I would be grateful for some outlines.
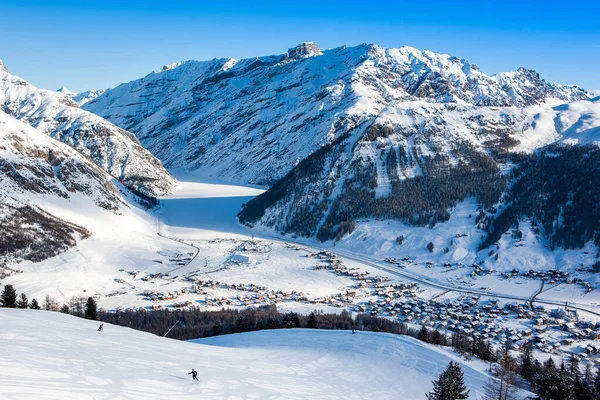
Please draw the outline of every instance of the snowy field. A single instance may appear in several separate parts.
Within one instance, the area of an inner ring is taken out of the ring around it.
[[[175,194],[162,199],[160,209],[149,213],[133,206],[118,216],[107,212],[101,215],[86,214],[85,203],[74,202],[69,208],[60,203],[45,205],[51,212],[67,220],[79,221],[93,231],[93,236],[57,257],[38,263],[25,262],[19,265],[24,272],[5,279],[2,284],[13,283],[18,291],[42,302],[47,293],[66,304],[72,295],[95,296],[100,307],[107,310],[117,310],[130,307],[159,308],[196,306],[207,310],[275,304],[282,311],[295,311],[307,314],[314,310],[337,313],[346,308],[354,312],[372,312],[375,303],[386,301],[385,294],[376,293],[375,283],[362,288],[358,280],[326,268],[329,263],[313,255],[321,249],[331,249],[347,269],[389,280],[384,285],[420,282],[415,291],[416,299],[409,297],[394,300],[427,302],[431,299],[464,303],[470,294],[458,292],[454,288],[478,291],[483,305],[501,293],[500,307],[509,302],[523,303],[538,293],[537,300],[553,300],[560,304],[546,304],[547,312],[569,301],[595,311],[600,301],[598,289],[587,293],[581,285],[559,280],[541,287],[541,280],[522,276],[510,277],[499,274],[513,269],[541,271],[556,268],[573,272],[576,267],[596,255],[590,250],[549,252],[526,224],[521,224],[522,238],[516,239],[510,235],[503,236],[496,251],[497,257],[475,251],[482,234],[472,225],[477,205],[468,199],[453,210],[450,220],[433,228],[410,227],[395,221],[358,221],[356,231],[336,243],[318,243],[313,240],[277,236],[274,232],[251,230],[237,223],[235,216],[243,203],[259,193],[262,189],[206,181],[177,172],[181,185]],[[519,330],[534,329],[533,319],[517,319],[517,312],[494,321],[504,328],[512,327]],[[572,346],[562,347],[562,351],[584,353],[589,341],[580,339]],[[399,267],[382,261],[387,257],[410,259]],[[376,315],[397,318],[379,305]],[[483,274],[474,276],[473,262],[481,263]],[[239,288],[239,284],[261,287],[254,292]],[[196,281],[219,281],[215,286],[200,286]],[[551,338],[557,332],[551,329],[548,338],[552,344],[564,338]],[[597,319],[597,315],[582,313],[584,319]],[[435,245],[432,253],[425,247],[430,240]],[[400,245],[395,239],[401,233],[405,241]],[[591,274],[577,273],[584,278],[592,281]],[[344,298],[350,291],[356,292],[353,298]]]
[[[3,344],[0,360],[0,398],[9,400],[48,399],[192,399],[425,399],[425,393],[431,389],[431,383],[451,360],[460,361],[452,354],[409,338],[394,335],[360,332],[354,335],[346,331],[279,330],[238,334],[186,342],[162,338],[151,334],[105,324],[103,332],[96,332],[99,323],[57,313],[28,310],[0,309],[0,340]],[[466,384],[471,390],[471,399],[479,399],[488,376],[477,368],[485,369],[485,365],[463,365]],[[194,382],[187,374],[193,367],[198,371],[200,382]]]
[[[523,278],[503,279],[497,274],[471,276],[471,264],[478,263],[486,270],[509,271],[513,269],[542,271],[555,268],[572,272],[581,264],[588,265],[595,255],[593,249],[548,251],[526,223],[521,225],[523,236],[519,241],[509,235],[504,235],[493,255],[476,250],[483,233],[475,227],[476,205],[474,199],[461,203],[452,211],[450,220],[436,225],[433,229],[407,226],[397,221],[365,220],[357,222],[357,229],[337,243],[319,243],[313,240],[280,236],[269,230],[251,230],[237,223],[236,215],[243,203],[261,193],[263,189],[204,180],[180,171],[173,171],[181,184],[174,194],[162,198],[159,209],[150,213],[133,206],[120,215],[99,211],[89,214],[87,203],[74,201],[66,207],[61,203],[44,205],[55,215],[91,228],[93,235],[65,253],[40,263],[23,262],[18,267],[24,271],[6,280],[38,300],[48,293],[64,303],[73,295],[95,295],[104,308],[151,305],[140,295],[145,290],[177,291],[189,285],[172,277],[190,274],[231,284],[251,283],[275,290],[295,290],[319,296],[338,293],[352,285],[349,280],[324,271],[313,271],[314,260],[302,257],[308,252],[290,249],[285,241],[299,244],[302,249],[328,248],[342,256],[343,261],[349,267],[401,281],[397,276],[373,267],[372,262],[382,263],[385,257],[410,258],[404,269],[416,276],[453,287],[460,287],[510,295],[532,296],[540,289],[541,281]],[[600,304],[600,291],[587,293],[582,286],[559,282],[545,288],[538,298],[575,302],[589,306]],[[247,254],[236,249],[254,236],[271,246],[269,252],[262,254]],[[157,273],[170,274],[171,278],[142,281],[144,275]],[[240,255],[249,257],[248,262],[236,265],[230,262]],[[433,287],[424,287],[430,296],[436,296],[444,290]],[[598,277],[581,272],[580,276],[596,285]],[[402,234],[405,241],[400,245],[395,241]],[[193,296],[186,296],[183,301],[197,301]],[[434,244],[433,252],[426,249],[429,242]],[[359,259],[344,256],[359,255]]]

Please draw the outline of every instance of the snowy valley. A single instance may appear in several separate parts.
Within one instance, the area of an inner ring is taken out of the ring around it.
[[[314,43],[302,43],[283,54],[253,58],[180,62],[114,88],[79,93],[38,89],[0,67],[0,280],[32,299],[68,306],[91,296],[102,312],[122,313],[274,307],[282,313],[367,315],[418,329],[484,341],[517,354],[529,343],[537,359],[567,360],[572,355],[595,372],[600,366],[600,99],[578,87],[547,82],[534,71],[525,68],[489,76],[467,60],[408,47],[386,48],[371,44],[322,50]],[[182,342],[107,324],[98,341],[89,339],[98,324],[58,313],[0,309],[0,340],[7,342],[6,357],[19,358],[25,348],[47,361],[37,367],[33,356],[20,360],[17,372],[10,372],[7,361],[0,357],[0,398],[95,398],[99,396],[137,398],[397,398],[422,399],[450,359],[461,363],[473,399],[481,399],[489,378],[485,362],[403,336],[367,332],[292,330],[249,332]],[[42,379],[34,390],[21,377],[38,368]],[[192,366],[199,370],[200,383],[181,381]],[[516,398],[526,398],[529,385],[520,381]]]

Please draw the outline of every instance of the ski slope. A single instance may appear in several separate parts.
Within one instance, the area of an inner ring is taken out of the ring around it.
[[[449,361],[459,359],[441,349],[423,344],[410,338],[385,334],[360,332],[354,335],[347,331],[315,331],[301,329],[253,332],[185,342],[160,337],[151,334],[106,324],[102,332],[97,332],[98,323],[58,313],[29,310],[0,309],[0,340],[3,344],[0,360],[0,398],[10,400],[37,399],[200,399],[425,399],[425,393],[432,389],[431,381],[436,378]],[[480,399],[488,375],[474,367],[463,364],[466,384],[471,390],[470,399]],[[200,382],[194,382],[187,374],[193,367],[198,371]]]

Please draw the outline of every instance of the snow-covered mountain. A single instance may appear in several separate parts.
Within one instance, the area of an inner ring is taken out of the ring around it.
[[[546,82],[533,71],[520,68],[517,72],[489,76],[467,60],[408,47],[386,49],[375,45],[362,45],[321,51],[313,42],[289,49],[285,54],[243,60],[219,59],[204,62],[190,61],[171,65],[136,81],[122,84],[82,106],[132,132],[169,167],[182,167],[199,171],[204,175],[235,181],[270,185],[285,175],[300,161],[323,146],[331,143],[362,123],[372,124],[376,118],[396,107],[410,111],[410,104],[415,104],[426,113],[438,115],[439,123],[461,132],[462,126],[452,127],[454,121],[443,121],[447,109],[463,121],[482,113],[500,124],[507,117],[509,128],[501,128],[506,132],[515,127],[517,133],[527,125],[525,107],[554,105],[564,102],[589,99],[584,90]],[[468,134],[487,128],[486,121],[470,120]]]
[[[93,234],[85,227],[79,226],[79,221],[67,221],[50,213],[43,204],[49,202],[68,204],[72,201],[83,201],[91,208],[97,207],[108,212],[119,213],[121,208],[126,206],[116,187],[117,182],[109,175],[69,146],[49,137],[29,126],[0,111],[0,276],[5,262],[12,260],[21,260],[40,261],[58,254],[75,245],[78,240],[86,238]]]
[[[148,195],[158,195],[170,192],[177,183],[163,167],[161,162],[142,146],[134,135],[93,114],[79,108],[69,94],[38,89],[22,79],[7,72],[3,64],[0,70],[0,109],[21,121],[30,125],[42,132],[71,146],[127,186]]]
[[[62,87],[57,90],[57,92],[65,94],[72,98],[75,103],[79,106],[81,106],[86,103],[98,97],[103,94],[107,90],[103,89],[90,90],[78,93],[70,91],[67,87]]]

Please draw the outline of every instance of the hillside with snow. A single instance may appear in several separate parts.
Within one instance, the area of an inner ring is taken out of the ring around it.
[[[3,63],[0,67],[0,110],[23,122],[32,126],[41,132],[67,144],[77,150],[126,186],[148,195],[158,195],[170,192],[175,187],[176,182],[163,167],[161,162],[142,146],[134,135],[93,114],[79,108],[68,93],[50,91],[36,88],[24,80],[9,73]]]
[[[14,284],[41,295],[45,293],[59,294],[65,298],[87,291],[108,293],[122,287],[112,279],[119,268],[147,264],[160,251],[177,252],[186,247],[155,235],[155,219],[141,205],[145,200],[132,193],[118,181],[71,147],[52,138],[0,111],[0,277],[11,276]]]
[[[385,48],[374,45],[344,46],[322,52],[314,42],[289,49],[285,54],[240,60],[226,59],[177,63],[144,77],[109,90],[82,106],[132,132],[170,168],[184,168],[197,171],[204,176],[237,182],[271,185],[309,155],[347,135],[359,135],[376,122],[393,119],[407,138],[432,128],[418,125],[423,118],[437,131],[446,130],[457,139],[438,139],[446,147],[464,137],[479,146],[500,136],[519,142],[532,121],[530,107],[546,107],[572,101],[589,99],[583,89],[545,82],[536,72],[522,68],[516,72],[490,76],[466,60],[409,47]]]
[[[270,190],[247,204],[240,214],[241,223],[281,233],[337,241],[353,231],[361,218],[391,219],[418,226],[433,226],[448,219],[453,208],[471,196],[477,200],[476,214],[484,213],[473,224],[486,233],[481,239],[485,249],[520,219],[545,220],[539,236],[552,242],[560,227],[552,228],[550,220],[562,211],[542,216],[531,204],[518,210],[518,215],[498,213],[519,194],[508,192],[524,159],[536,160],[538,150],[555,145],[554,153],[563,153],[568,146],[597,145],[600,119],[596,100],[582,88],[547,82],[535,71],[523,68],[513,72],[488,75],[467,60],[408,47],[386,49],[372,44],[321,51],[315,43],[304,43],[283,54],[244,60],[218,59],[204,62],[190,61],[166,66],[163,70],[109,90],[83,107],[133,132],[169,166],[190,170],[204,177],[270,186]],[[573,234],[598,244],[597,228],[583,233],[583,228]],[[558,239],[558,246],[582,248],[582,242]],[[569,207],[568,199],[556,195],[552,201]],[[575,174],[565,155],[561,160]],[[589,219],[599,214],[594,207]],[[575,217],[569,223],[580,226]],[[596,157],[593,148],[587,155]]]
[[[96,332],[99,323],[57,313],[29,310],[0,309],[0,337],[3,347],[0,363],[0,397],[7,399],[58,399],[117,398],[140,399],[191,398],[214,399],[237,398],[336,399],[423,399],[437,377],[450,361],[461,361],[467,387],[471,390],[469,399],[480,399],[487,377],[484,364],[465,364],[453,354],[407,337],[363,332],[354,335],[347,331],[279,330],[247,333],[183,342],[107,324],[102,332]],[[198,371],[199,382],[194,382],[187,373],[193,368]]]
[[[49,137],[29,126],[0,111],[0,194],[0,275],[8,262],[22,259],[37,262],[56,255],[75,245],[79,241],[93,235],[90,231],[80,225],[80,219],[62,219],[50,212],[43,204],[47,202],[63,203],[67,207],[69,202],[82,201],[92,209],[97,209],[99,214],[104,212],[118,214],[127,206],[117,188],[117,183],[113,178],[70,147]]]
[[[94,99],[103,94],[107,90],[103,89],[90,90],[78,93],[70,91],[67,87],[62,87],[57,90],[57,92],[65,94],[72,98],[72,99],[80,108],[84,104]]]

